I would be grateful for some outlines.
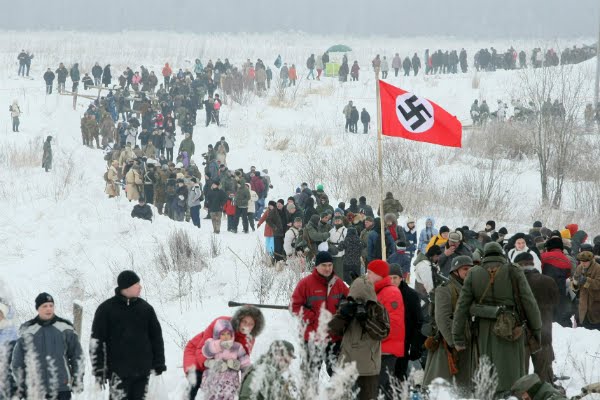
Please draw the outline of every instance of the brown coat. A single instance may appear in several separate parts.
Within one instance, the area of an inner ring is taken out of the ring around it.
[[[577,266],[574,277],[573,286],[574,289],[579,291],[579,319],[581,324],[586,318],[590,323],[595,324],[600,323],[600,265],[594,260],[587,269],[584,269],[581,264]],[[575,283],[582,274],[587,278],[584,284],[581,286],[576,285]]]
[[[106,184],[105,193],[109,195],[110,196],[119,196],[119,186],[117,182],[119,178],[119,175],[117,169],[113,166],[111,166],[108,171],[108,181]]]
[[[143,184],[140,172],[132,167],[126,175],[126,186],[127,196],[128,200],[132,201],[136,201],[139,199],[140,195],[139,189]]]

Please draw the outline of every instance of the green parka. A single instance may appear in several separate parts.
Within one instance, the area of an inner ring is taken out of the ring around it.
[[[453,376],[450,373],[448,358],[448,353],[442,341],[446,341],[447,347],[451,352],[454,348],[454,342],[452,333],[453,317],[460,293],[463,285],[454,274],[450,274],[449,281],[435,289],[435,301],[434,314],[436,325],[439,331],[437,337],[440,344],[436,351],[429,351],[425,368],[425,372],[423,384],[428,386],[435,378],[442,378],[452,383],[455,379],[457,386],[461,389],[469,389],[471,385],[471,380],[474,369],[474,364],[472,348],[470,343],[471,337],[469,326],[467,322],[463,327],[465,338],[467,345],[466,349],[457,354],[456,366],[458,370],[457,374]]]
[[[533,334],[540,338],[542,325],[540,312],[535,299],[523,272],[520,268],[507,262],[506,258],[500,255],[484,256],[481,265],[477,265],[472,268],[466,278],[459,297],[452,328],[453,341],[455,345],[469,347],[469,340],[465,333],[465,325],[471,318],[470,309],[472,305],[480,303],[493,306],[505,306],[516,313],[517,309],[512,288],[511,275],[519,289],[521,301],[528,324]],[[484,355],[488,356],[494,365],[498,375],[498,380],[497,394],[509,391],[515,381],[526,374],[524,355],[524,335],[516,341],[509,341],[495,335],[492,328],[497,320],[476,318],[473,324],[473,343],[477,350],[476,359]],[[494,280],[485,294],[485,298],[481,299],[490,281],[491,276],[489,270],[498,267]]]

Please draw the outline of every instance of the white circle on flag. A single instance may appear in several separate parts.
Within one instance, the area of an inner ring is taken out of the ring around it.
[[[396,114],[399,121],[406,130],[412,133],[422,133],[427,131],[433,127],[434,123],[434,109],[431,103],[426,99],[409,92],[408,92],[401,95],[396,98]]]

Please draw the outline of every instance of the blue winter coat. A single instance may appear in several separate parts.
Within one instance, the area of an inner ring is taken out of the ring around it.
[[[406,247],[407,245],[406,251],[409,253],[413,253],[416,251],[417,247],[417,233],[416,229],[411,230],[407,230],[407,228],[404,228],[404,232],[406,240]]]
[[[20,329],[20,336],[15,346],[11,363],[11,370],[18,387],[25,388],[26,376],[26,364],[25,359],[29,350],[27,342],[31,340],[39,367],[38,371],[46,393],[51,393],[55,385],[52,381],[56,378],[56,392],[70,392],[75,385],[81,387],[85,368],[82,349],[77,335],[70,321],[55,316],[52,320],[44,321],[37,317],[23,324]],[[56,370],[55,376],[49,371],[52,364]]]

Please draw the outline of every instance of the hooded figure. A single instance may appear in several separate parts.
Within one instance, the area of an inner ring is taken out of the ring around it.
[[[359,400],[369,400],[377,397],[377,393],[379,381],[379,375],[381,368],[381,342],[390,334],[390,321],[387,311],[378,301],[374,286],[364,275],[354,280],[350,287],[347,301],[341,303],[335,315],[329,323],[329,329],[333,335],[342,336],[340,355],[340,360],[344,363],[350,363],[355,362],[359,376],[356,384],[360,387]]]
[[[201,386],[207,400],[235,400],[240,384],[240,379],[239,375],[240,371],[244,372],[250,365],[250,359],[244,347],[238,342],[234,341],[235,335],[234,328],[228,319],[218,319],[213,328],[212,338],[207,339],[202,349],[202,353],[206,358],[204,364],[206,368],[204,372]]]
[[[431,238],[438,234],[438,230],[435,227],[435,219],[432,217],[428,217],[426,220],[426,227],[420,232],[418,244],[418,250],[422,253],[426,253],[426,247],[429,242]]]

